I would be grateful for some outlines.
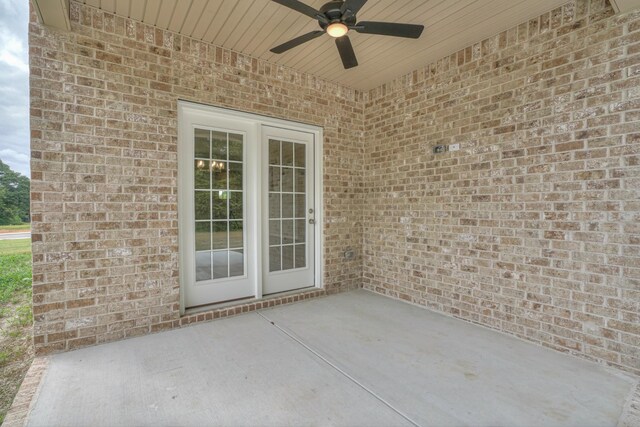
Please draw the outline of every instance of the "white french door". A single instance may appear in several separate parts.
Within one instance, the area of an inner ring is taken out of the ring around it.
[[[317,147],[319,132],[296,128],[302,126],[263,118],[184,102],[179,102],[178,171],[178,192],[181,299],[181,309],[271,294],[318,285],[316,227],[316,187]]]
[[[252,217],[256,202],[251,193],[256,191],[250,171],[256,167],[256,158],[250,154],[256,150],[256,128],[242,121],[224,120],[202,111],[191,111],[181,117],[181,135],[179,172],[181,176],[179,192],[180,226],[180,245],[181,269],[185,295],[185,306],[190,307],[249,297],[255,294],[256,269],[254,257],[250,255],[256,251],[256,241],[250,237],[255,234],[255,222]]]
[[[268,126],[262,126],[262,206],[267,208],[262,219],[262,272],[263,294],[270,294],[314,286],[314,268],[313,255],[315,236],[314,178],[313,134]]]

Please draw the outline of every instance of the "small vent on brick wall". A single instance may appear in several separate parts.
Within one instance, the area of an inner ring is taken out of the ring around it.
[[[345,250],[343,255],[345,260],[353,260],[355,257],[355,251],[351,248],[350,247]]]

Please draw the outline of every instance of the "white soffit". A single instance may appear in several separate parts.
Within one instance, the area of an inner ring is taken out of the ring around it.
[[[632,10],[640,8],[640,0],[609,0],[616,13],[624,13],[632,11]]]
[[[360,65],[348,70],[344,70],[333,39],[326,34],[280,55],[272,54],[269,49],[300,35],[319,29],[317,21],[269,0],[77,0],[88,5],[126,17],[298,70],[360,90],[369,90],[475,43],[518,25],[565,4],[566,0],[369,0],[357,15],[359,20],[421,24],[426,26],[421,38],[416,40],[348,32]],[[613,0],[621,12],[637,6],[640,0]],[[319,9],[327,0],[303,0],[307,5]],[[64,0],[31,0],[41,7],[44,16],[43,3],[61,4]]]
[[[40,20],[44,25],[63,30],[70,30],[69,11],[69,0],[32,0],[34,8]]]

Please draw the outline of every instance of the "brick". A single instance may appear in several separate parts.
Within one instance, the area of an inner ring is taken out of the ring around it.
[[[219,48],[209,48],[204,43],[80,4],[72,2],[73,32],[60,33],[41,26],[32,12],[30,29],[32,104],[32,175],[34,247],[34,309],[37,354],[48,354],[180,326],[177,251],[177,102],[179,98],[257,113],[265,111],[271,116],[325,127],[324,153],[325,217],[330,227],[325,228],[325,290],[304,294],[318,296],[334,291],[352,289],[361,286],[362,269],[361,258],[345,264],[340,255],[350,246],[360,255],[362,246],[364,95],[352,89]],[[256,305],[235,310],[215,310],[189,320],[199,322],[261,308]],[[219,81],[192,64],[224,64]],[[63,318],[82,318],[82,322],[69,322],[65,332]],[[267,98],[264,88],[274,95]]]
[[[538,343],[639,373],[637,329],[629,313],[637,309],[639,270],[638,232],[639,114],[637,23],[614,16],[607,1],[587,0],[571,3],[461,50],[370,91],[362,92],[108,13],[72,1],[73,33],[61,34],[38,24],[32,13],[30,29],[32,185],[35,341],[37,354],[47,354],[219,318],[363,286],[371,290],[533,340]],[[324,290],[180,317],[177,251],[177,102],[179,98],[322,126],[324,130]],[[461,151],[432,155],[431,145],[461,143]],[[359,255],[347,263],[340,255],[350,246]],[[213,78],[207,65],[220,74]]]
[[[496,39],[512,40],[506,49],[492,38],[481,42],[479,62],[486,61],[501,72],[499,77],[478,66],[469,69],[465,49],[416,71],[425,78],[410,84],[400,78],[368,92],[365,113],[368,126],[365,133],[364,190],[367,197],[364,214],[363,287],[396,298],[408,298],[411,302],[539,342],[545,345],[640,374],[633,360],[640,350],[637,341],[621,347],[621,336],[639,333],[622,307],[637,309],[637,292],[604,307],[606,297],[623,295],[625,289],[637,287],[640,254],[627,245],[638,230],[638,182],[633,179],[640,170],[637,150],[639,118],[633,114],[638,108],[637,74],[627,74],[638,62],[635,54],[625,55],[620,46],[632,47],[636,36],[625,32],[624,23],[617,21],[606,1],[584,0],[559,8],[534,20],[500,34]],[[500,312],[486,309],[478,299],[466,297],[488,279],[494,286],[484,290],[483,299],[501,301]],[[535,305],[555,319],[535,323],[519,307]],[[396,194],[395,182],[407,179],[420,184],[420,190],[410,195]],[[461,143],[461,151],[432,155],[431,145]],[[535,43],[538,32],[549,34],[542,53]],[[494,260],[484,268],[468,268],[488,259]],[[411,106],[396,102],[411,93]],[[451,102],[461,88],[467,89],[460,98]],[[526,325],[529,332],[520,334],[518,325]],[[527,65],[523,68],[513,67],[519,60]],[[421,129],[417,142],[414,128]],[[403,218],[421,219],[403,223]],[[456,122],[461,114],[468,120]],[[415,171],[410,177],[404,168]]]

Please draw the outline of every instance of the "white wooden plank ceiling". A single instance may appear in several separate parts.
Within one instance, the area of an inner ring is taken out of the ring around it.
[[[280,55],[272,54],[269,49],[299,35],[319,29],[317,21],[269,0],[80,0],[86,4],[127,17],[302,71],[361,90],[368,90],[470,45],[565,4],[565,0],[369,0],[358,14],[358,20],[422,24],[426,28],[418,40],[348,32],[360,65],[348,70],[344,70],[333,39],[326,34]],[[326,0],[302,0],[318,10]]]

